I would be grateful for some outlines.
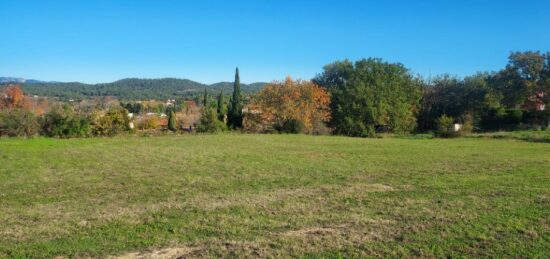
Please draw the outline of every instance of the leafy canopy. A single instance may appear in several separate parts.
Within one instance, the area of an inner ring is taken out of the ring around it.
[[[389,63],[376,58],[370,58],[352,62],[347,60],[335,62],[324,67],[324,72],[313,80],[330,91],[332,98],[331,103],[332,119],[330,124],[334,129],[336,134],[355,136],[372,136],[377,130],[398,133],[407,133],[414,129],[416,124],[416,115],[419,109],[419,103],[421,96],[421,80],[412,76],[407,68],[398,63]]]

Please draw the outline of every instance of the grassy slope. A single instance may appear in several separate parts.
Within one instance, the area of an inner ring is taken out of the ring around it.
[[[184,247],[191,256],[365,256],[518,256],[527,257],[542,256],[550,250],[550,144],[507,140],[478,139],[428,140],[396,139],[372,139],[271,135],[218,135],[210,136],[55,140],[51,139],[17,140],[0,140],[0,257],[45,257],[57,255],[80,256],[99,256],[166,247]]]

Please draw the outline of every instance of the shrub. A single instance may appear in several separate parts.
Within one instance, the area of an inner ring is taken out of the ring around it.
[[[140,119],[137,126],[139,130],[145,130],[156,129],[160,127],[160,123],[159,118],[155,115],[153,116],[145,116]]]
[[[512,130],[517,128],[520,121],[523,116],[523,111],[515,109],[513,110],[506,110],[502,107],[498,107],[490,110],[488,112],[482,119],[482,127],[486,130]]]
[[[522,121],[523,117],[523,111],[520,109],[510,109],[512,110],[508,110],[506,116],[506,122],[510,124],[518,124]]]
[[[46,136],[53,137],[84,137],[89,136],[90,132],[90,122],[89,118],[81,116],[76,115],[72,109],[73,108],[67,106],[56,108],[51,110],[42,117],[40,121],[41,123],[42,134]]]
[[[127,110],[119,107],[109,109],[105,115],[100,115],[96,116],[92,129],[93,134],[97,136],[113,136],[129,130],[129,119]]]
[[[39,130],[39,124],[34,114],[26,109],[13,109],[11,110],[4,110],[0,112],[0,136],[21,137],[31,137],[37,135]]]
[[[550,125],[550,110],[546,110],[542,111],[532,111],[526,112],[523,118],[523,121],[531,126],[531,128],[538,129],[544,129],[549,127]]]
[[[315,135],[331,135],[332,133],[332,129],[327,126],[324,122],[318,120],[313,122],[313,132],[311,132]]]
[[[367,125],[363,123],[357,121],[350,117],[347,117],[343,119],[341,124],[338,129],[340,133],[338,134],[344,134],[349,136],[358,137],[375,137],[376,133],[374,125]]]
[[[207,107],[205,107],[201,115],[199,127],[198,125],[197,130],[198,132],[211,133],[218,133],[227,130],[227,126],[222,122],[218,120],[217,112],[213,108]]]
[[[198,124],[200,123],[200,113],[179,113],[175,115],[177,116],[177,118],[176,122],[179,129],[183,130],[188,131],[193,128]]]
[[[304,123],[302,121],[295,119],[289,119],[285,121],[284,121],[283,125],[278,127],[275,127],[279,132],[284,133],[288,133],[295,134],[304,133],[305,127]]]
[[[437,136],[444,137],[454,137],[457,135],[454,129],[454,120],[451,116],[443,115],[438,118],[437,123],[437,130],[436,132]]]
[[[462,124],[462,125],[458,131],[459,132],[455,132],[460,136],[462,136],[466,134],[472,133],[474,129],[474,118],[472,114],[471,114],[468,113],[461,116],[460,121]]]
[[[268,122],[270,121],[265,121],[261,114],[260,113],[250,112],[248,111],[243,113],[243,128],[246,132],[255,133],[277,133],[277,131],[272,127],[274,126]]]
[[[547,110],[543,111],[512,109],[506,110],[503,109],[499,110],[491,110],[483,120],[483,127],[487,130],[513,130],[542,129],[547,127],[550,123],[550,111]]]

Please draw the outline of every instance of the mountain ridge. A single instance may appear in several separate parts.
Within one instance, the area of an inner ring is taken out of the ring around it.
[[[140,78],[126,78],[107,83],[90,84],[78,82],[51,82],[11,77],[0,77],[0,84],[15,83],[21,84],[26,94],[50,97],[55,97],[61,99],[83,99],[92,97],[113,96],[122,99],[147,99],[186,98],[195,97],[202,93],[205,89],[210,92],[217,92],[222,91],[226,94],[231,93],[233,86],[233,82],[220,82],[212,84],[205,84],[188,79],[172,78],[158,78],[154,79]],[[261,89],[267,83],[263,82],[257,82],[249,84],[241,84],[242,93],[253,93]]]

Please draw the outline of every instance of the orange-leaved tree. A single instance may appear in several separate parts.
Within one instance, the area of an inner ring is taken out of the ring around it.
[[[0,101],[0,108],[14,109],[15,108],[22,108],[26,109],[29,108],[30,104],[19,85],[10,85],[1,90],[0,96],[1,98]]]
[[[330,119],[330,111],[329,107],[330,101],[330,94],[323,88],[310,81],[299,80],[293,81],[289,76],[283,81],[275,81],[266,85],[253,99],[246,113],[259,115],[262,124],[272,126],[279,129],[284,128],[288,122],[298,122],[303,124],[303,132],[308,134],[317,133],[326,127],[324,123]]]

